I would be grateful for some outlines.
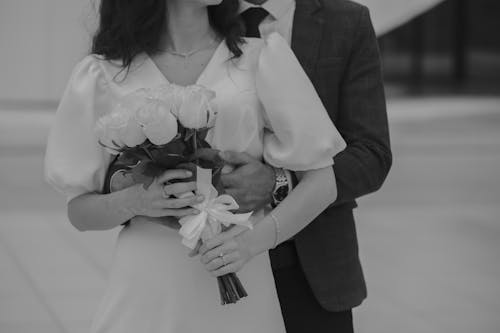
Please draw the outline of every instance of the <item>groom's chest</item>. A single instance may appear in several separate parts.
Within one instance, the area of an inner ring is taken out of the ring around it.
[[[326,18],[318,16],[318,17],[307,16],[297,13],[294,18],[292,29],[292,34],[291,47],[300,63],[314,86],[329,114],[331,118],[336,118],[338,107],[340,89],[346,70],[348,55],[346,49],[345,40],[342,36],[341,31],[336,31],[334,26],[326,23]]]

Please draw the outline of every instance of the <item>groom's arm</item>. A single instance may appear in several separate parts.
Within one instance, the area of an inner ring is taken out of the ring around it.
[[[367,8],[363,6],[359,12],[358,26],[354,34],[352,50],[340,88],[338,117],[334,122],[347,144],[347,148],[334,157],[334,169],[338,195],[334,205],[339,205],[353,201],[357,198],[375,191],[381,187],[392,165],[392,156],[390,145],[388,125],[379,51],[376,38]],[[276,182],[272,168],[258,160],[250,158],[244,154],[232,153],[232,159],[239,159],[238,167],[230,174],[223,177],[222,181],[226,180],[230,193],[246,211],[255,210],[273,201],[272,194]]]
[[[358,26],[353,40],[352,51],[343,79],[340,84],[339,103],[339,111],[335,124],[347,144],[347,148],[334,157],[334,170],[337,181],[338,196],[335,205],[353,201],[357,198],[377,190],[381,187],[390,169],[392,162],[386,107],[379,51],[376,37],[367,7],[361,7]]]

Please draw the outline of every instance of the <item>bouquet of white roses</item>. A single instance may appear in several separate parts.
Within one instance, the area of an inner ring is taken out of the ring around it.
[[[113,164],[114,170],[109,168],[107,178],[118,168],[125,170],[131,185],[135,183],[142,183],[146,188],[167,169],[182,168],[190,170],[196,179],[198,194],[204,195],[205,201],[194,206],[202,213],[184,217],[179,220],[183,244],[192,249],[201,241],[209,239],[234,224],[244,225],[250,228],[253,226],[249,220],[251,213],[243,214],[233,214],[231,210],[237,209],[238,205],[231,196],[223,194],[224,190],[220,181],[220,174],[224,164],[217,151],[211,148],[205,139],[208,131],[214,125],[217,113],[213,101],[216,93],[198,85],[183,87],[171,84],[167,84],[150,89],[140,89],[122,98],[116,108],[110,113],[97,120],[96,129],[99,142],[107,151],[116,156]],[[247,295],[237,276],[233,273],[218,278],[222,304],[236,303],[239,299]],[[108,193],[113,190],[107,186],[103,191]],[[111,182],[105,181],[106,186]]]

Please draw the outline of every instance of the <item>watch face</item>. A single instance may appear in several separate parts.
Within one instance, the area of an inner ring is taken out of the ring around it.
[[[282,186],[278,188],[277,188],[274,194],[275,200],[280,202],[284,200],[286,197],[288,193],[288,186]]]

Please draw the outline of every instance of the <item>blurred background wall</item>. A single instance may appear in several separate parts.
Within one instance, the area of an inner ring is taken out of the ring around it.
[[[379,39],[384,65],[384,74],[387,82],[409,87],[415,92],[431,93],[435,94],[445,92],[491,94],[497,92],[500,80],[500,38],[497,33],[500,29],[500,2],[493,0],[450,0],[442,2],[419,15],[412,17],[403,24],[381,34]]]
[[[447,77],[463,79],[481,77],[495,79],[491,64],[497,66],[500,42],[496,32],[500,30],[498,15],[500,2],[492,0],[359,0],[370,8],[375,27],[381,39],[386,77],[389,80],[407,81],[410,77],[413,84],[425,77]],[[0,7],[0,43],[2,51],[0,55],[0,104],[8,108],[46,105],[53,108],[60,96],[74,64],[89,51],[90,39],[96,25],[96,13],[99,0],[2,0]]]
[[[77,61],[83,57],[89,50],[90,37],[95,25],[95,12],[93,0],[1,0],[0,5],[0,105],[24,108],[30,105],[37,108],[48,103],[51,107],[59,98],[69,76],[71,70]]]

